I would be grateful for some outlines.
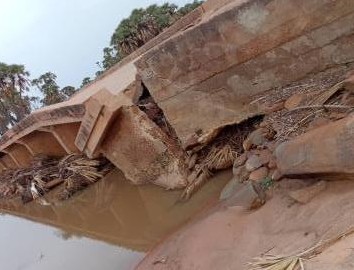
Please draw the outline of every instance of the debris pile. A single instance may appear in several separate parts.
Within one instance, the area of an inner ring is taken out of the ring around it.
[[[348,116],[354,110],[354,94],[352,91],[354,83],[354,77],[352,72],[347,72],[346,76],[342,66],[338,68],[328,70],[310,79],[299,82],[295,85],[291,85],[281,90],[278,89],[261,98],[256,99],[257,102],[262,102],[265,109],[265,116],[263,121],[256,130],[250,133],[243,143],[244,153],[236,158],[233,165],[233,171],[234,177],[232,181],[237,181],[241,182],[250,181],[255,190],[260,197],[264,198],[264,193],[273,184],[284,176],[283,171],[278,168],[275,151],[283,142],[288,141],[311,130]],[[308,188],[316,190],[317,184]],[[282,99],[282,94],[286,93],[287,98]],[[295,157],[291,160],[299,160],[300,153],[297,158]]]
[[[256,103],[264,109],[264,115],[244,122],[240,124],[226,127],[220,131],[216,137],[209,144],[202,146],[194,145],[192,150],[188,151],[189,157],[188,166],[191,171],[188,180],[188,185],[182,195],[182,199],[187,199],[207,181],[215,171],[228,168],[232,166],[234,177],[231,181],[236,181],[241,183],[250,182],[254,189],[261,199],[261,204],[265,203],[264,193],[277,181],[283,177],[282,173],[277,167],[275,151],[280,144],[313,129],[348,116],[354,109],[354,77],[353,72],[348,72],[352,66],[342,66],[329,69],[321,73],[288,86],[281,89],[274,89],[265,95],[256,97],[252,103]]]
[[[99,180],[112,169],[111,165],[105,158],[93,159],[89,159],[82,155],[72,154],[60,159],[43,155],[39,155],[34,158],[28,168],[20,169],[9,169],[2,172],[0,183],[0,199],[9,199],[19,196],[25,204],[42,196],[55,187],[64,183],[62,190],[59,193],[59,199],[68,199],[76,192]]]
[[[61,200],[67,199],[77,192],[96,182],[105,176],[114,166],[106,159],[89,159],[83,155],[72,154],[65,157],[58,163],[58,167],[59,171],[58,173],[59,179],[63,179],[65,186],[63,190],[59,195]]]
[[[233,161],[243,153],[243,142],[249,133],[256,128],[262,117],[255,117],[237,125],[231,125],[223,128],[211,143],[206,145],[196,146],[191,150],[187,151],[190,157],[188,161],[188,167],[191,172],[188,178],[188,184],[181,196],[181,199],[186,200],[188,199],[208,181],[215,172],[232,167]]]

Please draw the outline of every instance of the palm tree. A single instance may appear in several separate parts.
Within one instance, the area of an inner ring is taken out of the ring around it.
[[[25,69],[24,65],[9,65],[0,62],[0,115],[1,113],[0,122],[0,135],[6,132],[7,129],[17,123],[27,115],[31,112],[31,101],[34,99],[30,97],[25,93],[29,91],[29,78],[28,80],[29,73]]]

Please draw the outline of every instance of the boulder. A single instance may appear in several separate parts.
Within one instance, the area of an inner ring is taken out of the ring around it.
[[[268,173],[268,169],[265,167],[261,167],[256,170],[250,173],[249,178],[249,180],[254,181],[260,181],[267,177]]]
[[[272,152],[270,150],[266,149],[259,151],[259,157],[261,161],[262,165],[265,165],[269,163],[273,158]]]
[[[259,156],[254,154],[248,158],[248,159],[245,164],[245,167],[247,171],[251,172],[259,168],[263,165],[261,160]]]
[[[264,127],[260,128],[259,128],[254,131],[250,133],[243,143],[243,147],[245,151],[249,150],[254,146],[258,146],[262,145],[267,142],[267,138],[269,137],[269,129]]]
[[[244,153],[242,154],[236,158],[233,164],[233,167],[236,168],[240,166],[244,165],[247,159],[247,155],[248,154]]]
[[[354,174],[354,117],[353,115],[310,131],[290,141],[283,143],[277,147],[276,152],[277,165],[283,175],[318,174]]]
[[[236,189],[235,187],[229,198],[228,196],[228,203],[230,207],[239,206],[243,207],[245,209],[249,210],[256,209],[263,205],[266,201],[266,194],[264,190],[257,183],[253,182],[245,182],[247,183],[239,184]],[[235,186],[236,188],[236,184],[232,184]]]
[[[240,189],[244,186],[243,185],[240,181],[238,181],[234,178],[228,182],[222,190],[219,197],[220,200],[224,200],[229,198]]]
[[[271,176],[271,179],[274,181],[279,181],[283,176],[281,172],[279,171],[281,170],[274,170],[274,171]]]

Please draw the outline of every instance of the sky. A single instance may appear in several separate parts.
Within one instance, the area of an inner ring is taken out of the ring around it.
[[[162,4],[165,0],[0,0],[0,61],[9,64],[23,64],[30,73],[31,78],[35,78],[48,71],[54,72],[58,76],[57,83],[62,87],[69,85],[79,87],[84,77],[92,77],[98,69],[96,62],[102,60],[103,54],[102,49],[109,45],[111,35],[121,20],[129,15],[134,8],[145,7],[151,4]],[[191,0],[172,0],[172,2],[180,6],[193,1]]]

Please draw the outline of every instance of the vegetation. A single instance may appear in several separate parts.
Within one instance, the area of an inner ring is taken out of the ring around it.
[[[28,95],[29,87],[29,72],[24,69],[26,68],[22,65],[9,65],[0,62],[0,135],[4,134],[6,130],[18,122],[31,112],[31,102],[35,101],[36,98],[31,97]]]
[[[180,8],[174,4],[166,3],[162,5],[151,5],[144,9],[145,8],[134,9],[129,17],[121,21],[115,30],[111,38],[110,46],[103,49],[103,59],[100,65],[103,70],[107,70],[122,59],[143,45],[179,19],[200,5],[204,1],[193,0],[195,1]]]
[[[75,88],[71,86],[67,86],[61,89],[58,85],[56,81],[57,77],[54,73],[50,72],[46,72],[46,73],[40,76],[39,78],[32,80],[32,85],[37,87],[43,95],[43,98],[41,99],[41,103],[44,107],[45,106],[61,102],[65,100],[75,93],[76,89]]]
[[[74,94],[78,90],[71,86],[66,86],[62,88],[56,83],[57,77],[53,72],[47,72],[35,79],[30,80],[30,75],[23,65],[10,65],[0,62],[0,136],[30,113],[33,106],[39,101],[41,106],[45,106],[64,101]],[[129,17],[121,21],[112,35],[110,45],[103,49],[103,60],[96,64],[101,68],[96,72],[96,76],[98,76],[157,35],[176,21],[200,5],[204,1],[194,0],[195,1],[180,8],[176,4],[167,3],[160,5],[151,5],[146,8],[142,8],[134,9]],[[41,92],[42,98],[29,96],[29,90],[31,86],[36,88]],[[85,77],[82,82],[81,87],[85,86],[93,80],[89,77]]]

